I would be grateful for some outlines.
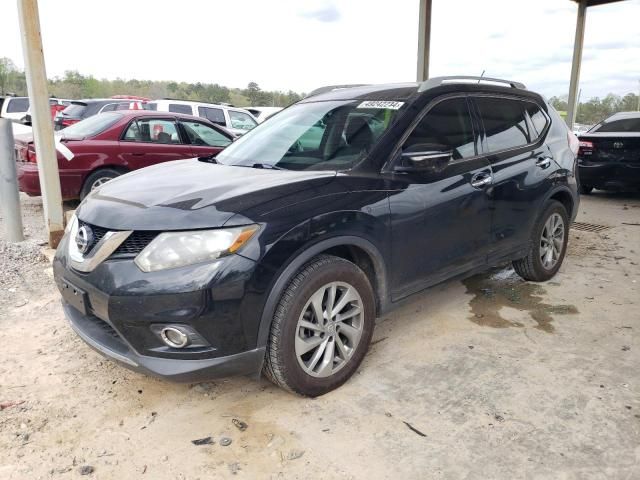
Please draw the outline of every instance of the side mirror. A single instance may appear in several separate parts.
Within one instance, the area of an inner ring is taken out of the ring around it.
[[[401,164],[396,167],[396,171],[405,172],[423,171],[438,172],[443,170],[453,157],[453,152],[448,146],[437,144],[414,144],[405,149],[401,154]]]

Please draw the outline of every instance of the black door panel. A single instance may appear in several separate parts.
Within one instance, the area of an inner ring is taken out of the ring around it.
[[[403,149],[409,152],[432,146],[441,150],[450,150],[453,158],[443,164],[441,158],[433,160],[432,170],[427,163],[411,172],[411,165],[403,165],[401,156],[396,162],[405,172],[392,174],[394,192],[390,194],[390,203],[392,238],[392,296],[395,300],[443,280],[485,264],[489,246],[490,217],[488,193],[491,183],[491,169],[487,159],[477,156],[476,137],[465,96],[443,100],[430,107],[404,143]]]
[[[542,201],[552,185],[548,176],[555,170],[553,157],[546,145],[538,141],[539,135],[545,132],[544,122],[548,121],[547,116],[536,117],[536,128],[528,115],[540,113],[535,104],[514,98],[483,96],[473,96],[474,111],[482,128],[482,148],[494,174],[492,184],[487,191],[490,199],[491,221],[489,263],[495,263],[496,259],[508,257],[526,247]]]

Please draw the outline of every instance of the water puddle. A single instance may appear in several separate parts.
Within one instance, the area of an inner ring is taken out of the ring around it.
[[[471,277],[463,281],[468,293],[475,294],[474,298],[470,301],[471,313],[470,320],[479,325],[496,328],[519,327],[525,327],[523,323],[510,320],[500,314],[500,310],[504,307],[509,307],[527,313],[536,323],[535,328],[550,333],[554,332],[553,315],[578,314],[577,308],[572,305],[551,305],[543,302],[542,296],[545,292],[542,284],[530,283],[521,279],[511,268],[492,270],[494,271]]]

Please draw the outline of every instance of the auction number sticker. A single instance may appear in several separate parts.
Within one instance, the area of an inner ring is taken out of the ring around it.
[[[363,109],[367,108],[374,109],[386,109],[397,110],[401,108],[404,102],[392,101],[386,101],[380,100],[382,101],[365,101],[361,103],[356,107],[359,109]]]

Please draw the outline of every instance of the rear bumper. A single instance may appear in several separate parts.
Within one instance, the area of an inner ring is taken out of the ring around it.
[[[17,162],[17,174],[19,189],[23,192],[30,196],[37,196],[41,195],[37,164],[22,162]]]
[[[16,162],[19,190],[30,196],[41,196],[38,168],[37,164],[30,162]],[[78,198],[86,171],[82,170],[59,170],[62,197],[66,200]]]
[[[636,164],[617,162],[589,162],[581,159],[578,166],[580,184],[602,189],[609,190],[616,190],[635,189],[640,188],[640,163]]]
[[[73,330],[92,348],[109,359],[114,360],[131,370],[177,382],[196,382],[260,371],[266,348],[260,348],[228,356],[193,360],[161,358],[141,355],[135,352],[119,335],[109,323],[90,315],[84,316],[77,310],[63,301],[63,308]]]

